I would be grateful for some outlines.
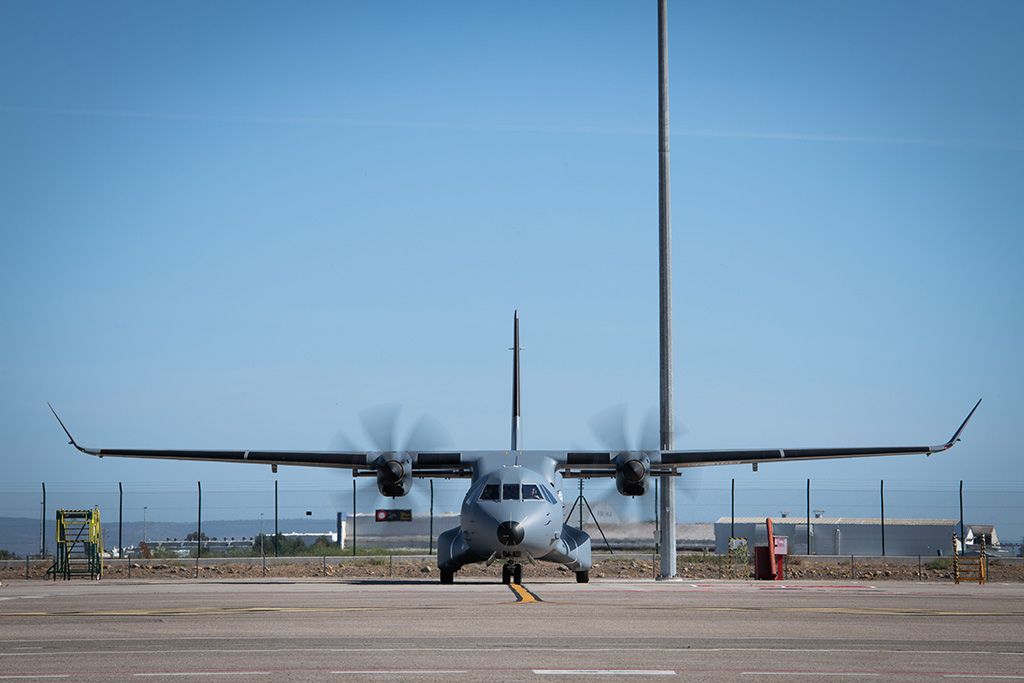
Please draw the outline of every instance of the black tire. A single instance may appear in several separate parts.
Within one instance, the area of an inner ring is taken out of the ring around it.
[[[515,584],[522,585],[522,566],[518,564],[513,567],[513,581]]]
[[[512,575],[511,570],[509,565],[503,565],[502,570],[502,583],[506,585],[510,584],[512,581]]]
[[[576,579],[577,583],[589,583],[589,571],[575,571]]]
[[[454,580],[454,572],[442,569],[440,572],[440,584],[453,584]]]

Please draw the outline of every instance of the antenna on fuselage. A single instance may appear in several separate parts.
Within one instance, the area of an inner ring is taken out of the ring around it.
[[[519,353],[520,349],[519,342],[519,322],[518,309],[514,314],[514,328],[513,359],[512,400],[511,451],[519,451],[520,406],[520,372]]]

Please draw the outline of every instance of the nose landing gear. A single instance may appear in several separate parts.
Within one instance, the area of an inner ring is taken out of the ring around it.
[[[511,583],[520,584],[522,583],[522,566],[519,564],[505,564],[502,568],[502,582],[507,585]]]

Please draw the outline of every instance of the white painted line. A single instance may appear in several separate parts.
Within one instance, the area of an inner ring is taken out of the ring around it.
[[[829,676],[860,677],[877,677],[881,675],[877,673],[861,672],[808,672],[786,671],[744,671],[740,675],[777,676],[812,676],[816,677]]]
[[[469,673],[465,670],[339,670],[330,672],[331,674],[342,675],[425,675],[448,674],[462,674]]]
[[[21,680],[46,679],[69,678],[71,675],[55,674],[30,674],[26,675],[0,675],[0,680]]]
[[[1024,675],[1002,674],[944,674],[942,678],[951,678],[955,679],[959,678],[976,679],[1024,679]]]
[[[270,675],[272,672],[264,671],[210,671],[206,672],[156,672],[136,673],[132,676],[141,677],[181,677],[204,676],[218,676],[241,675]]]
[[[584,676],[601,675],[624,676],[630,675],[651,676],[676,676],[675,670],[616,670],[594,669],[578,669],[560,670],[542,669],[540,670],[533,670],[533,673],[539,675],[569,675]]]

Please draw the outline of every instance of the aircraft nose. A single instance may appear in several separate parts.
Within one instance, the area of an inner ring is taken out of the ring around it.
[[[497,528],[497,537],[500,543],[507,546],[512,546],[520,544],[524,540],[525,534],[525,530],[519,522],[511,521],[506,521],[499,524]]]

